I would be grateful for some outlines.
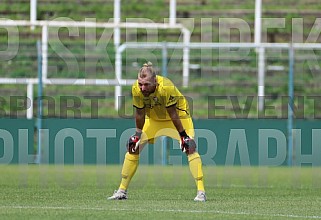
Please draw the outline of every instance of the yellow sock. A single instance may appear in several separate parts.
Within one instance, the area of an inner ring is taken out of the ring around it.
[[[194,154],[188,155],[189,167],[193,177],[194,177],[196,183],[197,189],[197,190],[204,191],[205,191],[204,186],[203,175],[202,166],[202,162],[200,156],[196,151]]]
[[[119,189],[126,190],[127,190],[129,184],[137,169],[139,162],[139,155],[130,154],[127,152],[125,156],[125,159],[123,165],[121,175],[122,173],[122,179],[120,184]]]

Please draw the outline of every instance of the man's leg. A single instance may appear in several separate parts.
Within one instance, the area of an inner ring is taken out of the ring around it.
[[[197,188],[197,195],[194,200],[197,201],[206,201],[206,200],[203,175],[202,166],[202,162],[200,156],[196,150],[196,144],[193,149],[190,149],[191,154],[187,155],[189,164],[189,167],[192,175],[195,180]],[[158,131],[155,135],[156,137],[161,136],[167,136],[177,140],[180,141],[180,137],[175,127],[171,121],[166,121],[162,122],[158,122],[158,125],[160,129]],[[181,121],[188,135],[193,139],[195,134],[194,132],[193,123],[190,117],[185,119],[181,119]]]
[[[189,167],[192,175],[195,180],[198,192],[199,191],[205,191],[204,186],[203,175],[202,166],[202,162],[200,156],[197,152],[193,152],[195,153],[188,155],[188,157]]]
[[[194,197],[194,201],[200,202],[204,202],[206,201],[206,197],[205,193],[203,177],[202,164],[202,162],[200,156],[196,151],[195,153],[195,148],[194,149],[191,149],[191,145],[189,149],[190,154],[188,155],[189,167],[193,177],[194,177],[196,183],[197,189],[197,194],[195,198]],[[196,148],[196,145],[194,145],[195,146]]]
[[[194,199],[194,201],[202,201],[202,202],[206,201],[206,197],[205,193],[204,182],[202,166],[202,161],[200,156],[196,150],[196,145],[194,141],[194,146],[190,146],[189,153],[191,153],[187,155],[189,164],[189,167],[192,175],[195,180],[196,185],[197,189],[197,195]],[[194,134],[194,128],[192,120],[191,119],[183,120],[185,119],[181,120],[183,125],[186,130],[187,134],[193,139],[194,139],[195,132]]]
[[[125,156],[121,173],[122,177],[120,185],[118,190],[116,190],[112,196],[107,198],[110,200],[118,200],[127,199],[127,190],[129,185],[132,178],[135,174],[139,164],[139,154],[147,142],[147,138],[146,134],[142,133],[141,141],[139,147],[135,153],[131,153],[127,152]]]
[[[118,190],[115,191],[113,195],[107,198],[109,200],[120,200],[127,199],[127,189],[132,178],[135,174],[139,164],[139,153],[135,154],[130,154],[128,151],[125,156],[121,173],[122,177],[120,185],[118,189]]]
[[[139,154],[130,154],[128,151],[125,156],[121,174],[122,176],[121,182],[119,188],[120,189],[126,191],[130,182],[136,171],[139,164]]]
[[[146,120],[145,123],[142,136],[141,137],[139,148],[137,152],[137,153],[132,154],[128,152],[126,153],[122,169],[121,176],[122,174],[122,179],[120,184],[119,189],[122,190],[126,191],[132,178],[136,172],[137,169],[139,164],[139,154],[142,150],[147,142],[151,134],[148,133],[149,129],[147,129],[150,125],[150,124],[149,120]]]
[[[115,190],[114,194],[106,199],[110,200],[123,200],[128,198],[127,195],[127,189],[129,184],[137,169],[139,162],[139,154],[131,154],[128,152],[127,152],[124,160],[121,174],[122,176],[121,182],[118,190]]]

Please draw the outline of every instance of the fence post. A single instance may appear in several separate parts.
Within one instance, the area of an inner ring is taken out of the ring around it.
[[[35,23],[35,22],[37,19],[37,0],[30,0],[30,20],[31,24]],[[35,26],[33,25],[29,27],[31,28],[29,29],[34,30],[35,28]]]
[[[258,109],[259,111],[263,111],[264,110],[265,88],[265,48],[261,46],[259,46],[258,51]]]
[[[186,28],[185,27],[182,31],[184,36],[183,37],[184,44],[183,51],[183,87],[188,87],[189,81],[189,59],[190,47],[189,49],[190,39],[191,34],[190,31]]]
[[[41,53],[42,67],[41,65],[42,71],[42,79],[47,79],[48,65],[48,27],[47,25],[43,25],[42,30],[42,38]]]
[[[162,75],[165,77],[167,77],[167,58],[168,54],[167,49],[167,43],[165,42],[163,42],[162,53]],[[168,138],[165,136],[163,136],[162,139],[162,165],[167,165],[167,144]]]
[[[115,79],[117,80],[118,84],[119,85],[115,85],[115,110],[119,110],[121,106],[121,104],[119,101],[120,98],[122,94],[122,88],[120,83],[122,76],[122,60],[121,51],[120,47],[116,47],[115,62]]]
[[[37,41],[37,47],[38,67],[38,107],[37,122],[38,140],[37,155],[35,163],[39,164],[41,163],[41,159],[42,141],[42,99],[43,90],[42,92],[43,87],[42,64],[42,52],[41,45],[40,41]]]
[[[288,105],[288,166],[292,166],[293,162],[292,160],[293,158],[293,115],[294,95],[294,84],[293,77],[294,57],[294,51],[292,43],[291,43],[289,47],[289,67],[288,86],[288,94],[289,98]]]
[[[27,97],[29,101],[30,99],[30,106],[31,107],[27,108],[27,119],[32,119],[33,117],[33,82],[29,81],[27,85]]]

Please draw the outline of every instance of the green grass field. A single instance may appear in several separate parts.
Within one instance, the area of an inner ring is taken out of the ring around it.
[[[129,199],[125,201],[109,201],[105,199],[118,187],[120,176],[121,166],[43,166],[31,165],[27,166],[1,165],[0,170],[1,175],[0,182],[0,219],[175,219],[305,219],[321,219],[321,168],[300,168],[234,167],[204,166],[208,201],[204,203],[197,203],[193,201],[196,191],[188,167],[184,166],[140,166],[130,186],[129,193]]]

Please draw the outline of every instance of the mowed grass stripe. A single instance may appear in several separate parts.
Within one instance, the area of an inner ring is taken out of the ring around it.
[[[257,216],[278,217],[296,218],[305,219],[321,219],[321,216],[304,216],[296,215],[274,214],[266,214],[258,213],[236,212],[231,212],[215,210],[194,210],[172,209],[154,209],[150,210],[142,209],[136,209],[112,208],[110,209],[102,207],[64,207],[44,206],[0,206],[0,209],[24,209],[57,210],[84,210],[105,211],[113,211],[120,212],[118,211],[135,212],[165,212],[186,213],[211,213],[215,214],[236,215],[244,215]]]
[[[315,167],[290,168],[286,167],[228,167],[204,166],[205,182],[208,199],[206,203],[195,203],[193,199],[196,193],[194,182],[189,172],[188,166],[140,166],[129,188],[129,199],[125,201],[109,201],[105,200],[119,185],[121,166],[32,166],[0,165],[0,219],[131,219],[185,219],[236,219],[240,220],[275,219],[279,220],[292,219],[321,219],[321,168]]]

